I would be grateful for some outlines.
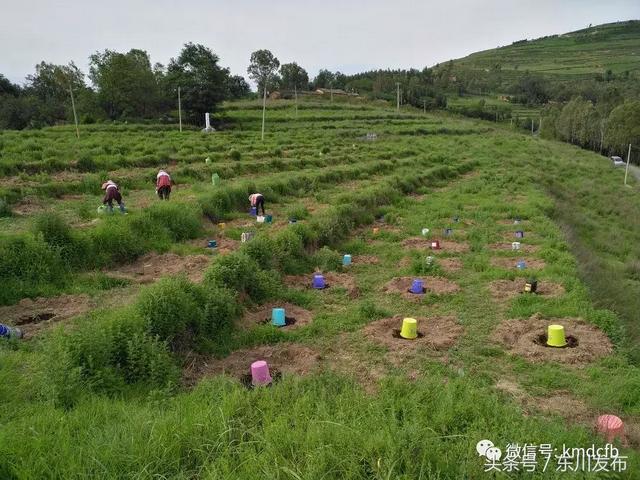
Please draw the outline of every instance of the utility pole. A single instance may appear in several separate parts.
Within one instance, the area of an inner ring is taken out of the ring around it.
[[[539,120],[539,124],[538,131],[539,135],[541,134],[542,122],[542,117],[540,117]]]
[[[532,117],[531,119],[531,133],[532,137],[534,133],[534,121]]]
[[[298,117],[298,103],[297,90],[297,86],[294,82],[294,90],[295,104],[295,108],[296,120]]]
[[[399,113],[400,107],[400,82],[396,82],[397,90],[397,110]]]
[[[182,125],[181,106],[181,90],[179,85],[178,88],[178,99],[179,119],[179,131],[182,132]]]
[[[625,172],[624,184],[626,187],[627,183],[627,180],[629,167],[631,154],[631,146],[632,148],[631,142],[629,145],[627,159],[626,167]]]
[[[333,102],[333,89],[332,82],[330,82],[330,101]]]
[[[265,77],[264,82],[264,87],[263,104],[262,123],[261,140],[264,141],[265,131],[265,123],[266,107],[266,103],[267,89],[266,91],[267,84],[267,80]]]
[[[69,81],[69,90],[72,106],[73,113],[76,133],[76,136],[79,140],[79,131],[77,115],[76,111],[75,104],[71,83]]]

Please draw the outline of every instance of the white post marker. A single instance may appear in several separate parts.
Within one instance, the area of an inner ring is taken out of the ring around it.
[[[73,113],[76,133],[76,137],[79,138],[79,132],[77,115],[76,111],[74,98],[72,88],[70,83],[69,86],[69,91],[71,99]]]
[[[263,104],[262,125],[261,137],[262,141],[264,141],[265,129],[265,125],[266,105],[266,92],[267,92],[266,88],[267,84],[266,83],[266,78],[265,80],[264,91],[263,100]]]
[[[625,173],[624,184],[626,187],[627,183],[627,179],[628,175],[629,167],[631,152],[631,142],[629,145],[627,159]]]
[[[181,107],[181,90],[179,86],[178,89],[178,99],[179,119],[179,131],[182,132],[182,126]]]

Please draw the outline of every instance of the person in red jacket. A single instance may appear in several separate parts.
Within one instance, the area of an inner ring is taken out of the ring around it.
[[[172,181],[170,176],[165,170],[160,170],[157,175],[156,182],[156,191],[160,199],[164,200],[168,200],[171,192]]]
[[[113,202],[114,200],[118,203],[121,213],[126,213],[125,207],[119,188],[115,182],[109,180],[102,184],[102,189],[105,190],[105,195],[103,199],[103,204],[107,205],[109,212],[113,212]]]

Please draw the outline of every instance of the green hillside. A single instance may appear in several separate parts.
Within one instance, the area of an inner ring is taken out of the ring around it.
[[[640,21],[634,20],[596,26],[573,32],[530,40],[517,41],[508,46],[478,52],[454,61],[455,65],[469,67],[474,69],[491,70],[499,65],[501,71],[515,73],[528,71],[540,74],[566,77],[568,79],[611,71],[616,74],[640,70]]]

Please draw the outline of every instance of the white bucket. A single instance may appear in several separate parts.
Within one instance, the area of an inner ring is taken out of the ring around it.
[[[520,250],[521,243],[519,242],[512,242],[512,250]]]
[[[421,232],[423,236],[426,236],[429,232],[430,230],[427,228],[423,228]]]

